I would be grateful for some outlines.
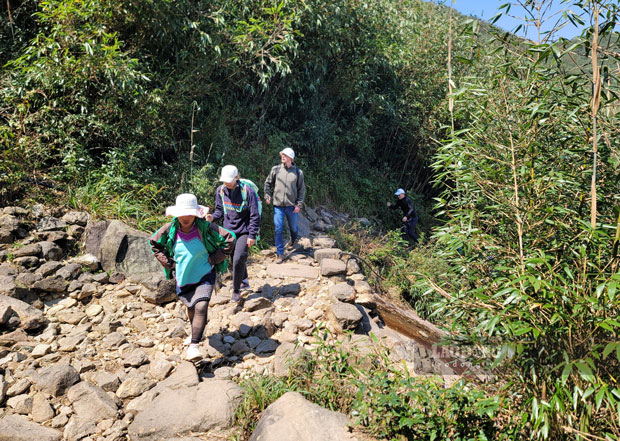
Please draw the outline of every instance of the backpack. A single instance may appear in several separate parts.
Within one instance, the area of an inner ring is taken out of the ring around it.
[[[257,203],[259,216],[262,216],[262,201],[259,195],[257,185],[252,181],[248,179],[239,179],[241,189],[242,197],[242,204],[237,208],[228,207],[229,209],[233,209],[238,212],[241,212],[245,208],[247,200],[247,188],[248,186],[255,191],[257,198]],[[224,187],[222,184],[220,187],[220,197],[222,202],[222,206],[225,216],[227,211],[227,207],[224,201]],[[256,237],[256,241],[260,240],[260,232]]]

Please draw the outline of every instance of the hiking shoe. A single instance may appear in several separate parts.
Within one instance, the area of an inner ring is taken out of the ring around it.
[[[291,250],[295,249],[297,240],[294,241],[292,240],[286,244],[286,248],[287,250]]]
[[[236,303],[240,301],[241,297],[241,296],[240,292],[233,292],[233,293],[230,300],[231,302]]]
[[[280,264],[283,263],[284,259],[282,255],[277,255],[275,262],[276,264]]]
[[[203,358],[202,357],[202,356],[199,349],[199,345],[197,344],[190,344],[187,350],[186,355],[186,360],[191,361],[199,359]]]
[[[243,279],[240,286],[241,289],[248,290],[250,289],[250,284],[248,279],[246,278],[247,279]]]

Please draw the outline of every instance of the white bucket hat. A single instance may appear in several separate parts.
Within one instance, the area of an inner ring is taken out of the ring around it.
[[[396,196],[400,196],[398,195],[403,194],[406,192],[401,188],[399,188],[394,194]]]
[[[222,168],[222,169],[219,180],[225,183],[229,183],[233,181],[238,175],[238,169],[233,165],[227,165]]]
[[[209,208],[201,205],[198,205],[196,196],[192,194],[179,194],[176,199],[175,205],[171,206],[166,209],[166,216],[180,217],[181,216],[194,216],[202,218],[209,212]]]
[[[295,153],[293,149],[289,147],[286,147],[288,148],[284,148],[281,152],[280,150],[280,154],[283,154],[293,159],[295,158]]]

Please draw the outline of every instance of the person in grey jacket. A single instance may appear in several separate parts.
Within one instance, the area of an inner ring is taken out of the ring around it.
[[[298,236],[298,214],[304,201],[305,193],[305,188],[303,172],[293,163],[295,156],[295,152],[290,148],[285,148],[280,152],[281,160],[281,164],[274,166],[271,170],[264,184],[265,203],[270,204],[273,200],[276,251],[277,255],[276,259],[276,263],[282,263],[284,251],[283,231],[284,219],[286,217],[290,229],[291,240],[288,244],[288,248],[293,248]]]

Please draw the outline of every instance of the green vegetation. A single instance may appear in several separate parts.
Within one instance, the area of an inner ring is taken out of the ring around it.
[[[410,376],[406,366],[394,366],[386,350],[378,345],[372,350],[358,348],[352,342],[350,336],[333,344],[327,343],[333,336],[320,329],[315,332],[314,350],[304,353],[299,361],[291,363],[291,374],[283,378],[257,376],[246,379],[242,384],[246,391],[244,403],[238,408],[237,419],[242,431],[240,439],[249,438],[261,413],[266,407],[288,391],[297,391],[312,401],[326,408],[350,414],[358,430],[381,439],[400,440],[416,439],[431,440],[481,440],[500,439],[500,428],[493,422],[493,418],[501,413],[498,398],[486,398],[484,393],[464,381],[455,384],[448,388],[434,377],[423,378]],[[510,432],[506,429],[501,436],[506,439]]]
[[[443,389],[431,380],[421,382],[386,364],[361,369],[339,348],[325,348],[287,380],[255,379],[244,411],[243,430],[247,434],[257,414],[286,390],[300,390],[316,402],[346,412],[371,434],[388,439],[620,439],[620,295],[620,127],[618,113],[620,55],[618,27],[620,8],[613,0],[564,0],[566,14],[547,18],[549,0],[501,5],[501,13],[526,16],[537,40],[524,40],[422,0],[285,0],[113,1],[105,0],[8,1],[9,10],[0,20],[0,205],[30,199],[84,208],[99,216],[120,218],[148,230],[161,222],[162,209],[181,191],[194,191],[203,202],[213,200],[219,167],[234,162],[245,177],[261,183],[283,147],[292,145],[307,176],[308,202],[385,220],[388,229],[399,227],[398,217],[384,206],[396,186],[409,189],[419,212],[425,241],[413,251],[407,250],[396,232],[379,233],[354,227],[336,232],[340,246],[371,263],[368,275],[380,290],[403,297],[423,316],[445,327],[459,344],[491,349],[493,359],[477,361],[497,374],[498,383]],[[543,20],[583,21],[584,34],[568,42],[539,30]],[[575,5],[584,9],[583,19],[568,11]],[[264,231],[269,234],[270,214],[266,210]]]

